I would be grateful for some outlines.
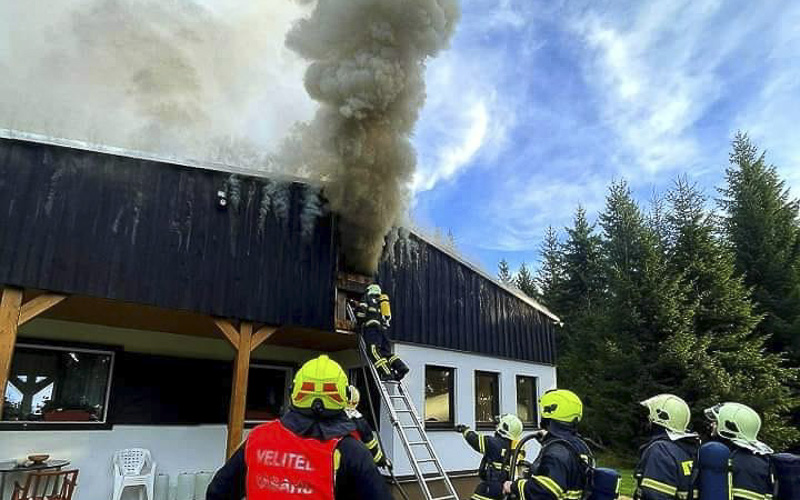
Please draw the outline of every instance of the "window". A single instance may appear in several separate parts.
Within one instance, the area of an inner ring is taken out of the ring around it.
[[[537,378],[528,376],[516,376],[517,400],[517,415],[526,427],[536,427],[538,424],[537,401]]]
[[[3,406],[3,421],[26,423],[30,422],[53,423],[106,423],[108,399],[114,361],[114,353],[110,351],[18,344],[14,353]]]
[[[433,366],[426,366],[425,373],[425,418],[426,428],[452,428],[454,424],[454,384],[455,370],[452,368]]]
[[[489,428],[495,426],[495,418],[499,413],[499,377],[497,373],[477,371],[475,373],[475,412],[476,426]]]
[[[287,367],[253,364],[248,375],[248,385],[245,420],[249,422],[261,422],[278,418],[286,402],[290,378],[292,374],[291,368]]]

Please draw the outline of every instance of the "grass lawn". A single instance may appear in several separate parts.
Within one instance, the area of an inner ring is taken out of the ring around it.
[[[598,466],[603,467],[616,469],[621,475],[621,479],[620,495],[626,497],[632,497],[635,489],[635,481],[633,475],[636,459],[633,457],[622,456],[610,453],[598,453],[596,456]]]

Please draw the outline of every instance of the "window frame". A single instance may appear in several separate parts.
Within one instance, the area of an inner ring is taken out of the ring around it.
[[[78,352],[111,356],[105,390],[105,397],[102,421],[89,421],[85,422],[77,421],[57,422],[35,421],[10,421],[0,420],[0,431],[39,430],[49,431],[54,430],[109,430],[113,428],[113,424],[109,418],[112,401],[112,390],[114,379],[114,372],[117,353],[122,349],[116,346],[99,345],[91,344],[32,339],[26,339],[16,343],[14,347],[14,354],[18,348],[37,349],[45,351]]]
[[[425,430],[446,430],[450,431],[454,429],[456,424],[456,393],[457,384],[456,380],[457,372],[457,367],[438,364],[430,364],[426,363],[424,366],[425,370],[425,377],[422,385],[423,407],[423,421]],[[428,422],[426,410],[427,408],[427,396],[426,392],[427,380],[427,371],[429,367],[435,369],[446,370],[451,372],[449,398],[449,420],[445,422]]]
[[[485,370],[474,370],[473,382],[474,384],[474,416],[476,429],[485,430],[493,430],[497,424],[494,419],[496,416],[500,415],[501,403],[501,376],[500,372],[489,371]],[[485,376],[492,376],[496,383],[496,392],[491,415],[492,420],[488,421],[478,421],[478,377],[482,375]]]
[[[252,361],[249,366],[249,370],[256,369],[269,369],[283,371],[286,373],[286,378],[287,384],[284,390],[284,403],[288,403],[290,399],[288,392],[292,382],[294,374],[298,366],[294,364],[283,364],[279,362],[267,361]],[[246,419],[247,408],[245,400],[245,418],[244,422],[245,428],[251,428],[266,422],[269,420],[260,420]],[[250,389],[248,382],[248,394]]]
[[[529,379],[533,381],[532,396],[533,405],[532,409],[535,415],[535,421],[531,422],[527,422],[523,421],[523,429],[532,429],[539,428],[540,424],[540,417],[538,405],[539,377],[534,375],[522,374],[515,374],[515,411],[519,413],[518,409],[519,405],[519,383],[520,379]]]

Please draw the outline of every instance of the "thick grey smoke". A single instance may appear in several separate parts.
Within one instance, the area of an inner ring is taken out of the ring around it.
[[[284,160],[325,181],[325,193],[333,208],[341,217],[341,232],[346,263],[352,269],[366,273],[374,273],[382,252],[385,237],[405,213],[409,196],[409,187],[416,165],[416,156],[410,138],[425,98],[424,73],[426,61],[447,46],[459,17],[458,0],[318,0],[310,16],[297,22],[287,36],[286,45],[311,63],[305,74],[305,85],[308,92],[321,106],[312,122],[297,129],[295,136],[284,149]]]
[[[264,151],[277,146],[295,121],[310,119],[316,107],[301,87],[305,62],[284,47],[284,38],[293,21],[309,10],[289,0],[230,2],[226,0],[67,0],[56,1],[0,1],[0,127],[145,151],[188,159],[219,160],[257,169],[264,161]]]

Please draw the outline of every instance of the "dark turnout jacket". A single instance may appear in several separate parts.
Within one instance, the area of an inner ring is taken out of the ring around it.
[[[743,500],[767,500],[771,499],[774,484],[768,456],[756,454],[749,450],[729,443],[731,451],[732,498]]]
[[[385,481],[373,461],[373,457],[361,441],[349,435],[356,430],[355,424],[342,413],[340,417],[319,421],[291,410],[281,417],[281,423],[298,436],[326,440],[344,436],[338,444],[337,448],[341,457],[338,467],[335,472],[335,499],[340,500],[391,500],[391,496]],[[215,475],[206,492],[206,500],[240,500],[246,496],[246,486],[247,468],[245,460],[245,446],[241,446],[219,471]]]
[[[513,452],[511,440],[498,435],[493,436],[480,434],[470,429],[466,429],[463,434],[466,441],[473,449],[483,455],[479,471],[479,476],[482,481],[478,486],[472,496],[472,500],[484,500],[502,498],[502,483],[509,479],[510,459]]]
[[[591,452],[588,446],[580,437],[574,428],[554,421],[549,423],[547,436],[541,441],[542,447],[539,455],[532,465],[529,478],[516,481],[511,486],[512,493],[522,500],[580,500],[586,485],[586,477],[587,465],[593,460]]]
[[[637,485],[635,498],[645,500],[687,499],[691,487],[693,465],[699,446],[699,440],[695,437],[688,437],[676,440],[671,440],[663,428],[655,427],[650,439],[640,449],[640,458],[635,470]]]

